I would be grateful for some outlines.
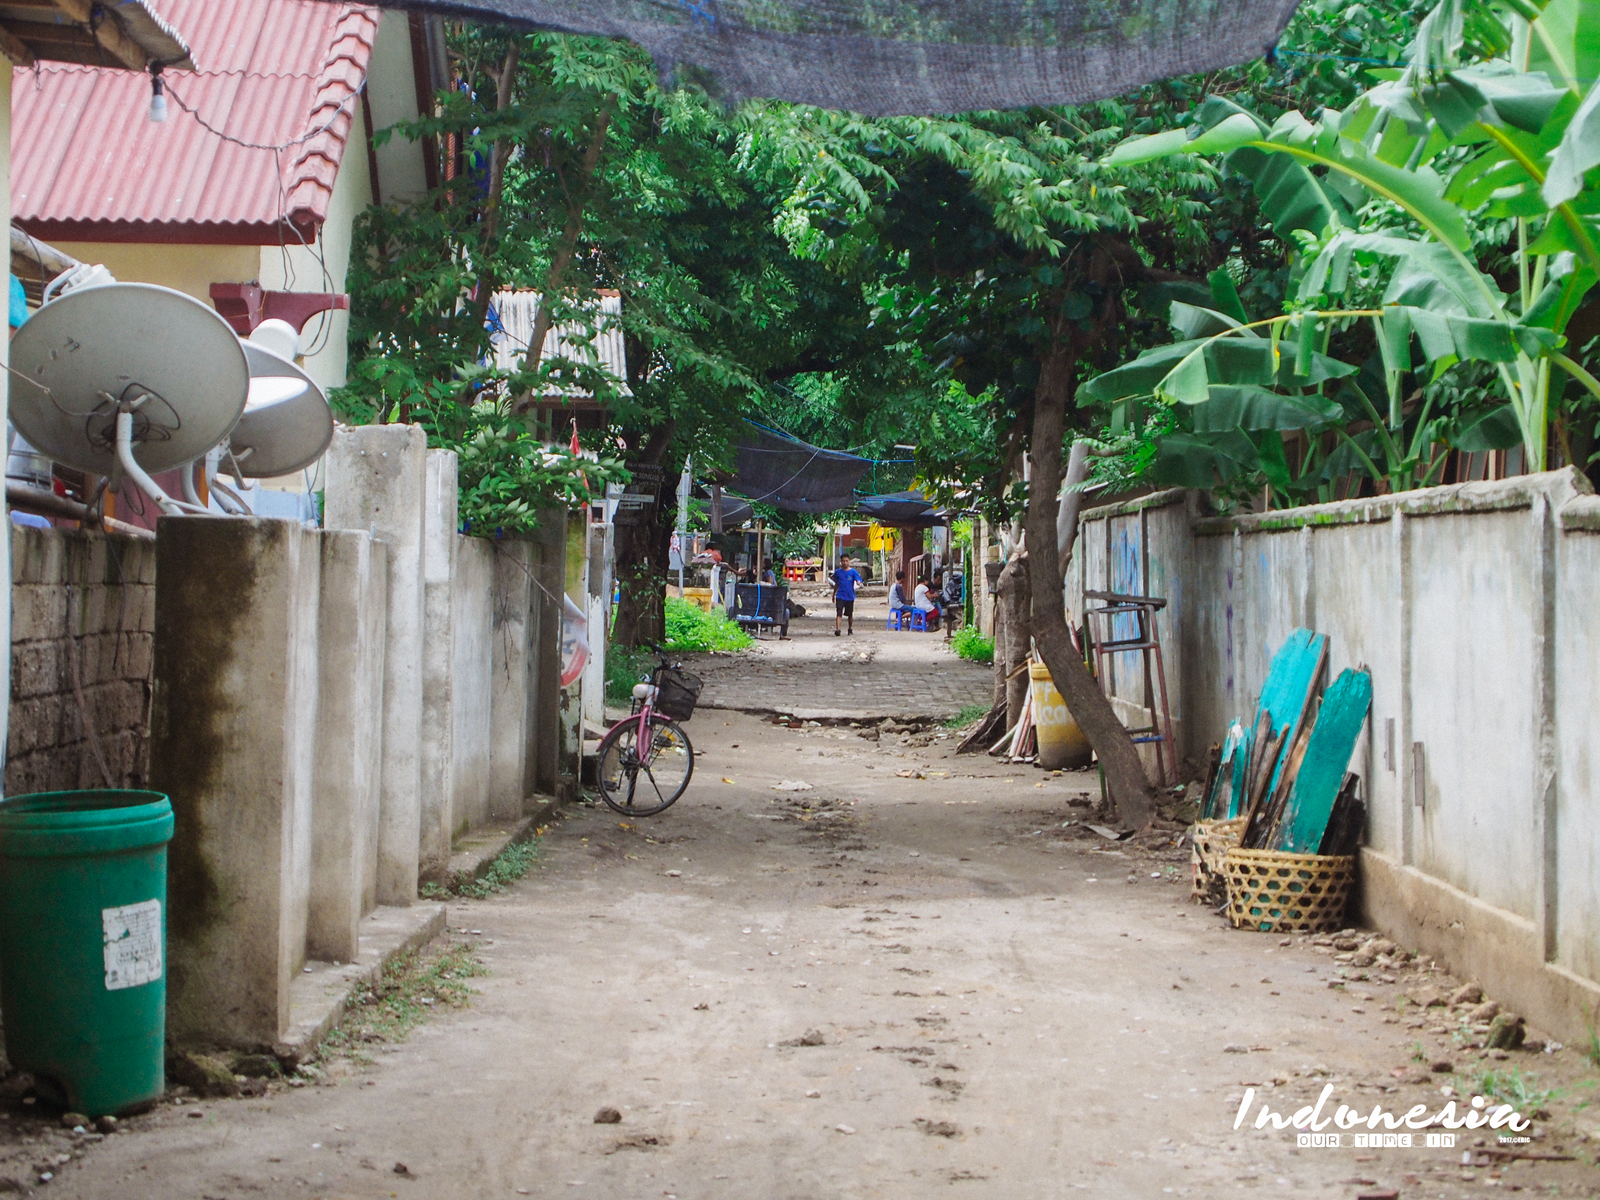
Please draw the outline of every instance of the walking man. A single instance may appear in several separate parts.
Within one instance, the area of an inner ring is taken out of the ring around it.
[[[853,613],[856,586],[863,582],[862,577],[854,568],[850,556],[846,555],[841,558],[840,565],[834,572],[832,578],[836,611],[835,636],[840,636],[841,618],[848,623],[848,633],[853,636]]]

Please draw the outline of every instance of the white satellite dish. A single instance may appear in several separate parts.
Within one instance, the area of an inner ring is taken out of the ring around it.
[[[136,283],[109,283],[70,291],[35,311],[10,342],[12,370],[38,386],[20,382],[11,388],[10,417],[25,439],[54,461],[103,476],[128,475],[168,513],[180,513],[188,507],[166,496],[148,475],[196,460],[227,437],[245,409],[250,375],[244,347],[223,318],[201,302],[170,288]]]
[[[323,392],[305,371],[268,347],[273,343],[253,336],[244,344],[250,375],[248,398],[243,413],[229,438],[230,456],[225,462],[247,478],[267,478],[290,474],[315,464],[331,442],[334,430],[333,415]]]

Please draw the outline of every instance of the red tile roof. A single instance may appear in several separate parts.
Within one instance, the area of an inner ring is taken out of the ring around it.
[[[325,218],[371,56],[380,14],[375,7],[301,0],[162,0],[162,14],[184,33],[202,70],[165,75],[170,103],[166,123],[149,123],[150,82],[135,72],[58,64],[15,73],[12,100],[12,219],[38,237],[52,240],[269,244],[311,236]],[[281,150],[250,148],[228,141],[213,129],[257,146],[282,146]]]

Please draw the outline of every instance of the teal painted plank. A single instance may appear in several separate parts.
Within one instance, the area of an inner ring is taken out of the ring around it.
[[[1296,628],[1273,658],[1262,691],[1258,714],[1264,709],[1270,714],[1274,735],[1288,732],[1282,739],[1282,747],[1265,794],[1270,797],[1275,794],[1288,753],[1296,738],[1314,688],[1325,664],[1328,642],[1327,637],[1304,628]]]
[[[1319,850],[1335,799],[1344,780],[1349,761],[1369,710],[1373,693],[1370,673],[1346,669],[1327,690],[1280,825],[1276,849],[1293,853],[1314,854]]]
[[[1251,753],[1253,741],[1253,729],[1241,727],[1239,740],[1235,749],[1232,787],[1227,815],[1228,820],[1239,816],[1246,787],[1246,772]]]
[[[1215,819],[1220,806],[1223,816],[1229,815],[1227,810],[1232,804],[1234,764],[1243,730],[1240,722],[1236,720],[1231,724],[1221,749],[1216,777],[1213,781],[1211,794],[1206,798],[1205,813],[1206,819]]]

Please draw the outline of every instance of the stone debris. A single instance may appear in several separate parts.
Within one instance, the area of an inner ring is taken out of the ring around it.
[[[236,1096],[239,1092],[239,1085],[235,1078],[235,1073],[224,1060],[210,1055],[177,1052],[168,1057],[167,1075],[170,1080],[189,1088],[200,1096]]]
[[[593,1119],[594,1124],[619,1124],[622,1119],[622,1114],[617,1108],[610,1106],[604,1106],[597,1111]]]
[[[1449,998],[1449,1003],[1451,1007],[1469,1004],[1476,1004],[1482,1000],[1483,996],[1482,988],[1473,982],[1463,985],[1452,992]]]
[[[817,1029],[809,1029],[797,1038],[780,1041],[779,1045],[785,1047],[814,1047],[826,1044],[823,1033]]]
[[[1509,1050],[1521,1047],[1526,1037],[1526,1032],[1524,1018],[1514,1013],[1502,1012],[1493,1017],[1486,1041],[1487,1048]]]

